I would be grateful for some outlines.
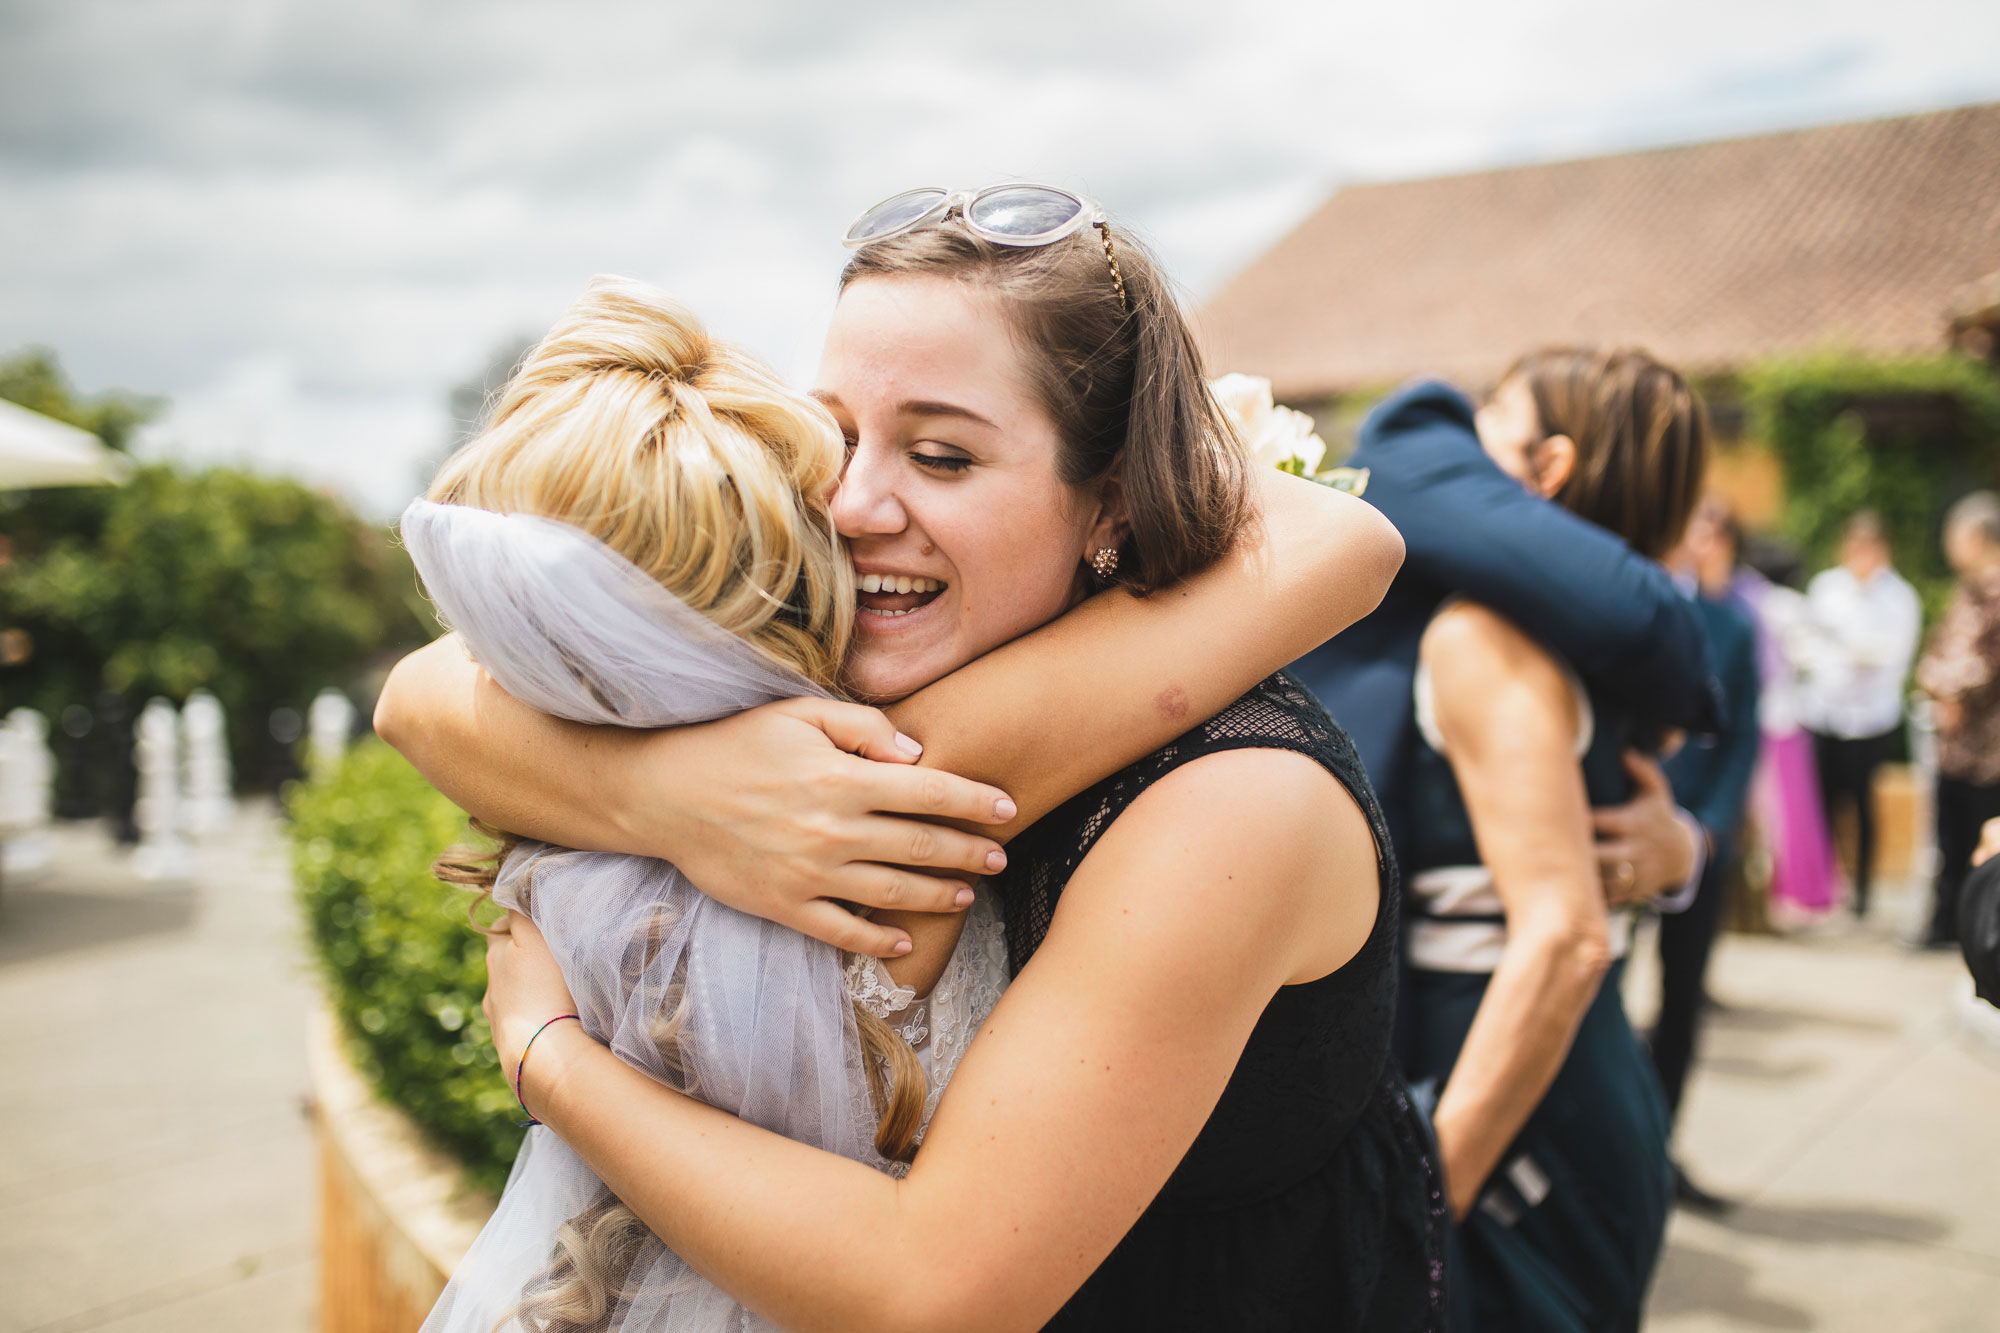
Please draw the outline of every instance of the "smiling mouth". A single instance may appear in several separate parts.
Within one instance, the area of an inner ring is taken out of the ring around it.
[[[865,616],[879,620],[892,620],[906,616],[936,600],[949,586],[937,580],[915,576],[877,574],[861,575],[857,582],[857,601],[859,611]]]

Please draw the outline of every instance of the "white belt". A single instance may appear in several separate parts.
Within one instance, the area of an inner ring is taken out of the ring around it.
[[[1506,928],[1503,921],[1450,919],[1456,917],[1504,917],[1504,908],[1487,867],[1476,865],[1433,868],[1411,876],[1409,887],[1413,900],[1423,906],[1423,914],[1412,913],[1405,935],[1408,964],[1418,970],[1482,974],[1496,971],[1506,948]],[[1629,950],[1635,914],[1627,908],[1610,913],[1607,922],[1611,958],[1623,958]]]

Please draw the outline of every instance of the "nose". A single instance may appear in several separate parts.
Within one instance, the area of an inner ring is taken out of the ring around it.
[[[897,473],[895,451],[871,445],[863,440],[850,454],[829,508],[839,533],[849,539],[877,535],[890,535],[903,531],[909,520],[895,489]]]

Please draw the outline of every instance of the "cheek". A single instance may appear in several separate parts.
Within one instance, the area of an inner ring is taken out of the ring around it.
[[[981,643],[982,650],[1040,625],[1067,609],[1075,588],[1082,535],[1080,524],[1068,515],[1058,496],[1041,495],[999,504],[981,514],[979,523],[962,527],[943,548],[960,574],[962,634]]]

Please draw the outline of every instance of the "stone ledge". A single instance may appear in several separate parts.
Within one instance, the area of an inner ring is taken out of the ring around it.
[[[381,1100],[348,1060],[336,1019],[320,1004],[309,1019],[308,1056],[320,1158],[320,1304],[322,1333],[404,1333],[418,1329],[494,1207],[495,1198],[468,1185],[458,1164],[431,1144],[403,1113]]]

